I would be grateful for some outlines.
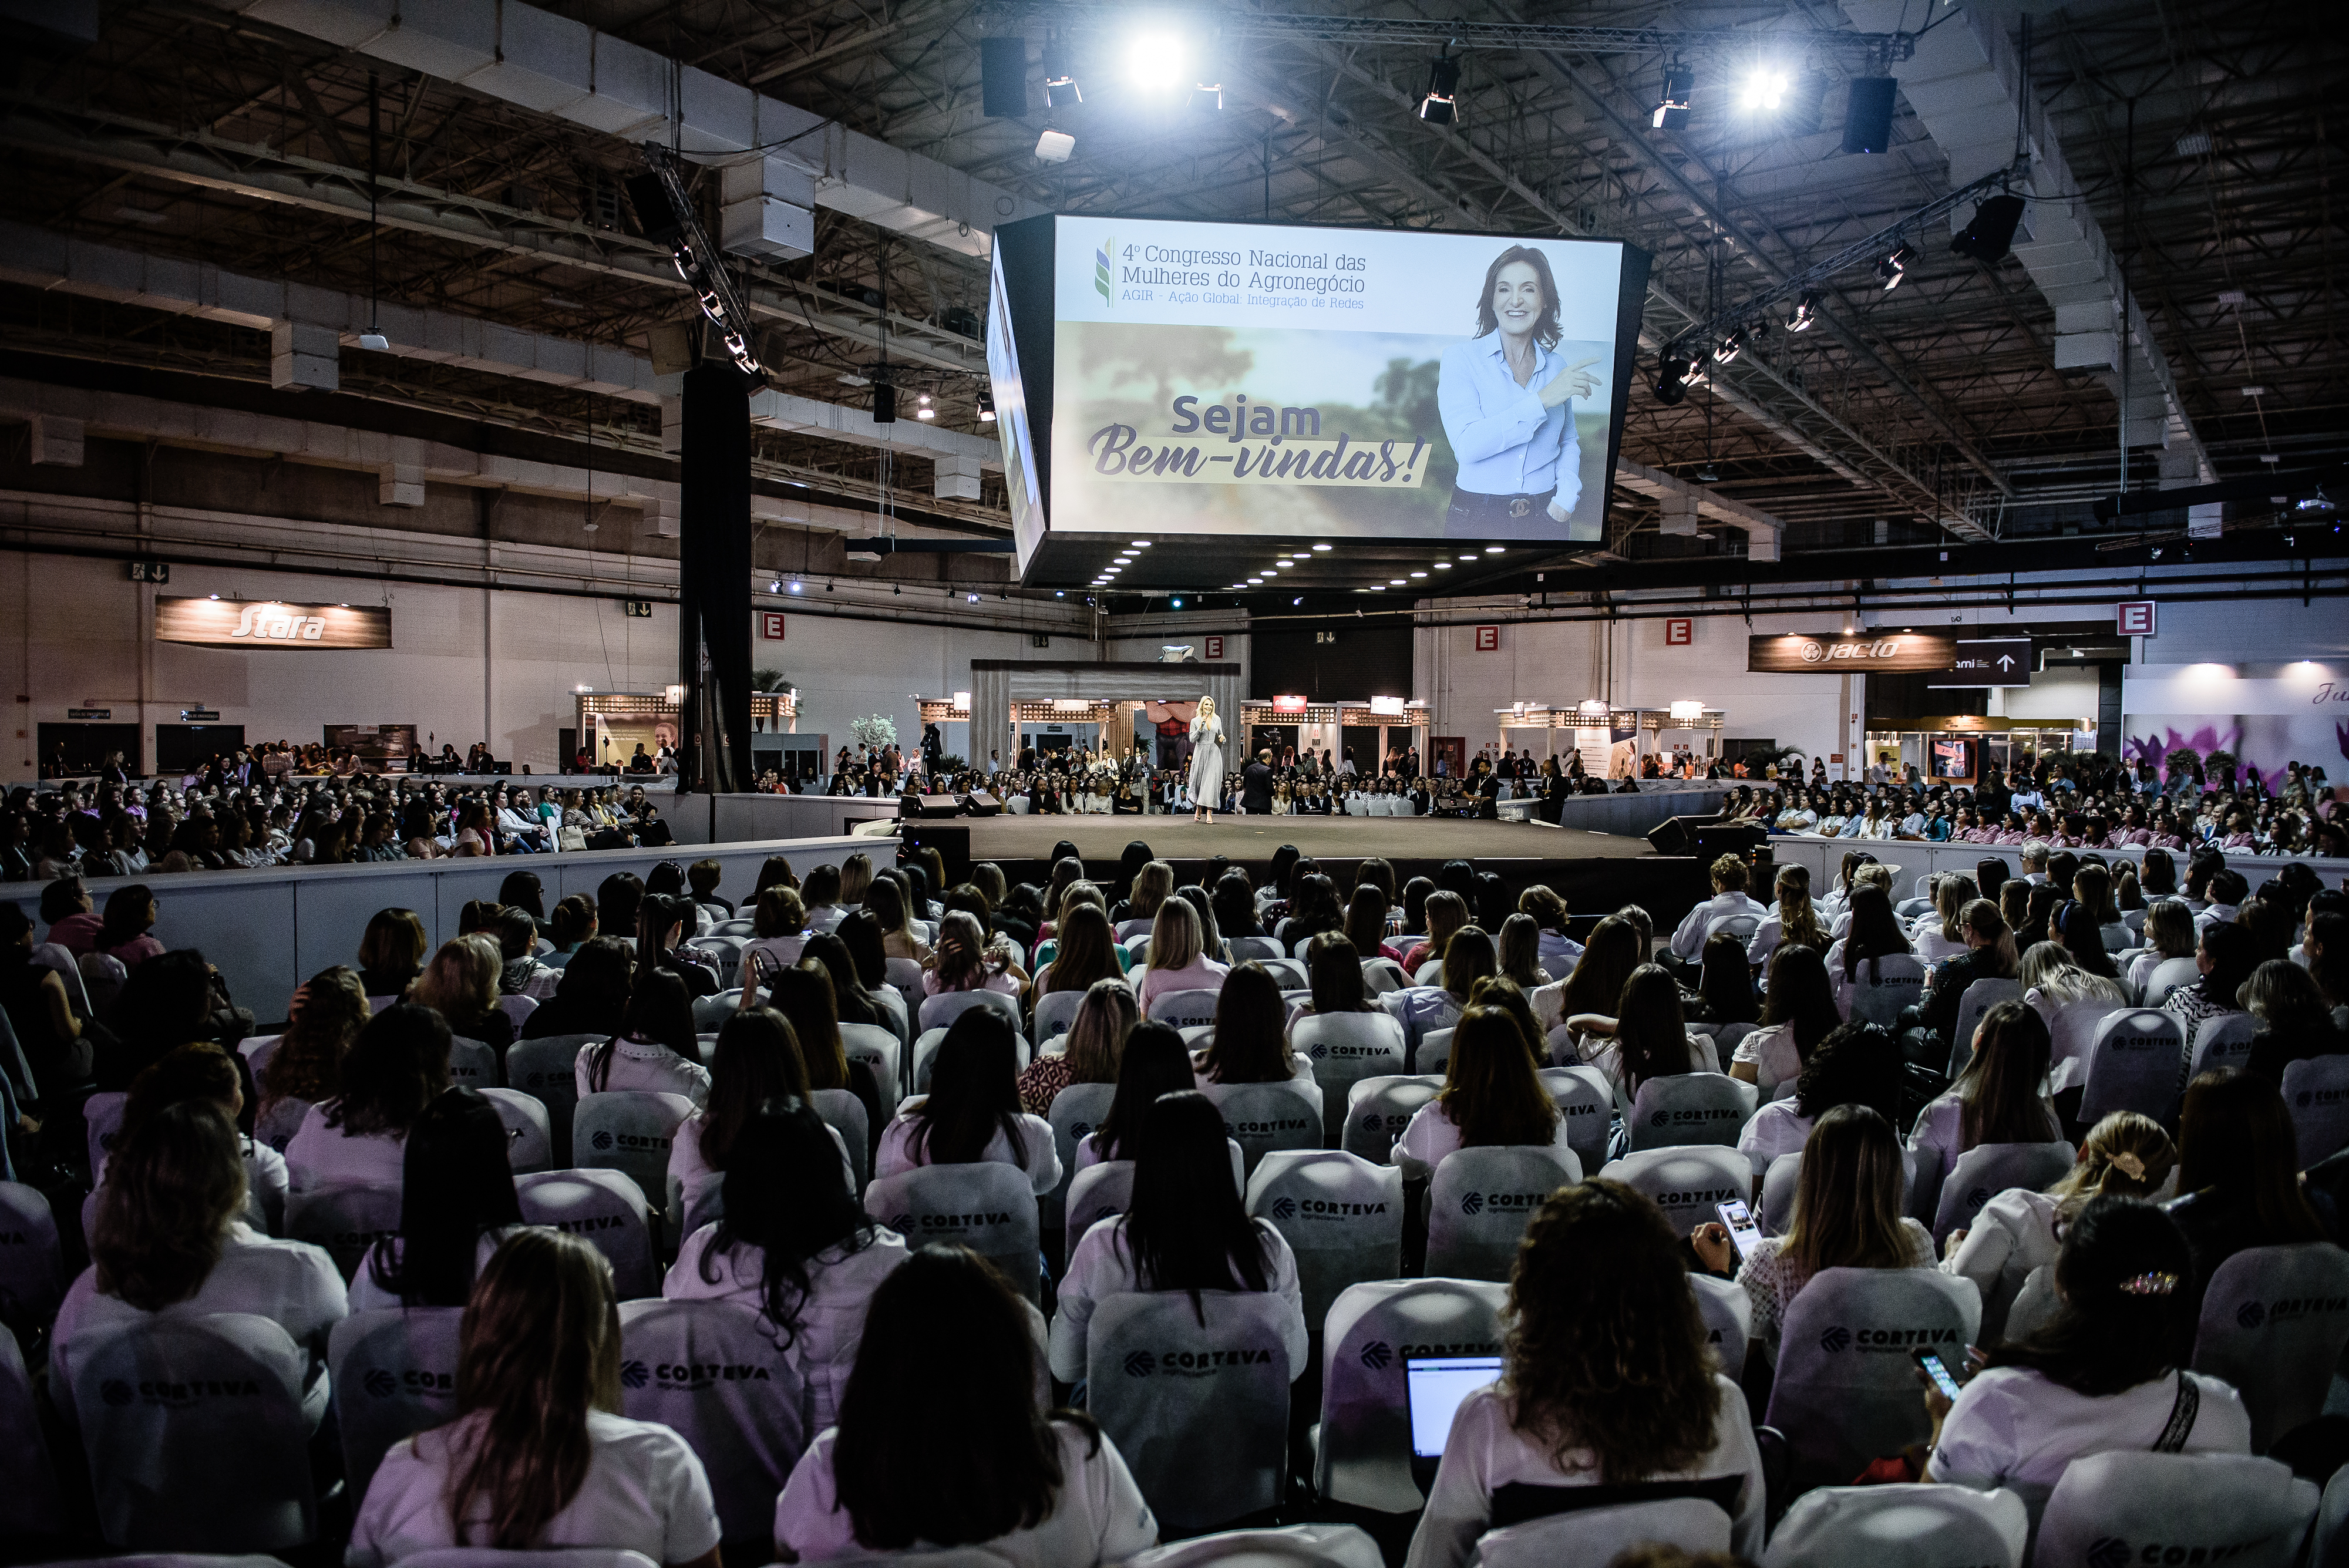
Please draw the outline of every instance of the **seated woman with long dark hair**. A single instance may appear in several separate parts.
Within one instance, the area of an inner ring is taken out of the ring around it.
[[[1639,1486],[1642,1497],[1697,1496],[1716,1502],[1731,1519],[1733,1548],[1742,1558],[1759,1559],[1764,1537],[1765,1488],[1746,1404],[1736,1386],[1717,1373],[1675,1235],[1649,1199],[1612,1179],[1591,1179],[1554,1192],[1532,1219],[1511,1274],[1501,1380],[1468,1395],[1457,1408],[1407,1562],[1410,1568],[1458,1568],[1471,1560],[1482,1533],[1525,1520],[1614,1503],[1619,1488]]]
[[[745,1118],[726,1149],[722,1216],[688,1234],[662,1286],[667,1300],[730,1300],[764,1314],[802,1376],[806,1432],[818,1431],[836,1421],[839,1397],[858,1351],[866,1303],[877,1285],[909,1256],[904,1239],[864,1213],[838,1156],[838,1135],[800,1098],[770,1098]]]
[[[1539,1079],[1537,1064],[1520,1023],[1510,1012],[1495,1006],[1472,1005],[1455,1026],[1443,1087],[1434,1098],[1418,1109],[1393,1145],[1388,1158],[1412,1178],[1426,1177],[1449,1154],[1465,1147],[1536,1146],[1568,1149],[1568,1126]]]
[[[333,1101],[312,1106],[284,1152],[292,1191],[341,1184],[399,1185],[404,1176],[404,1141],[413,1124],[449,1085],[451,1035],[444,1020],[430,1008],[399,1002],[373,1016],[362,1029],[342,1062],[340,1092]]]
[[[2235,1388],[2218,1378],[2188,1371],[2196,1328],[2193,1256],[2175,1224],[2152,1204],[2130,1198],[2106,1195],[2088,1202],[2067,1226],[2054,1272],[2060,1309],[2053,1321],[2023,1339],[1992,1350],[1985,1368],[1968,1380],[1954,1403],[1928,1383],[1924,1397],[1934,1428],[1925,1480],[2013,1490],[2022,1496],[2035,1522],[2065,1468],[2075,1459],[2109,1451],[2178,1451],[2207,1454],[2249,1454],[2251,1420]]]
[[[1842,1023],[1822,952],[1811,946],[1791,943],[1780,947],[1771,957],[1760,1024],[1735,1043],[1727,1069],[1730,1075],[1756,1085],[1764,1100],[1777,1096],[1798,1076],[1816,1045]]]
[[[235,1123],[243,1106],[243,1083],[234,1062],[220,1046],[210,1042],[194,1042],[176,1048],[143,1071],[134,1081],[115,1135],[117,1144],[130,1137],[141,1124],[165,1106],[191,1102],[213,1105]],[[290,1183],[285,1159],[274,1148],[240,1133],[239,1141],[246,1174],[246,1200],[239,1218],[259,1234],[282,1233],[284,1213]],[[92,1174],[102,1185],[106,1173],[104,1167]]]
[[[161,1107],[118,1139],[109,1162],[89,1249],[93,1262],[69,1287],[52,1327],[49,1351],[52,1394],[59,1411],[72,1417],[74,1376],[86,1348],[102,1335],[159,1314],[245,1313],[280,1324],[308,1355],[304,1408],[315,1428],[329,1403],[326,1359],[330,1331],[349,1311],[344,1282],[331,1258],[317,1246],[256,1234],[241,1220],[246,1202],[244,1145],[220,1105],[192,1098]]]
[[[463,1306],[477,1277],[503,1240],[523,1223],[508,1157],[509,1137],[495,1106],[475,1089],[457,1085],[443,1092],[415,1122],[405,1143],[400,1230],[376,1241],[351,1282],[350,1298],[353,1311],[395,1306]]]
[[[1127,1034],[1111,1107],[1095,1131],[1077,1140],[1073,1169],[1079,1172],[1098,1162],[1137,1159],[1149,1106],[1164,1095],[1194,1091],[1196,1082],[1192,1058],[1176,1028],[1162,1023],[1143,1021]]]
[[[618,1030],[599,1044],[581,1046],[574,1062],[575,1091],[582,1096],[599,1092],[626,1090],[673,1093],[685,1096],[698,1106],[707,1100],[709,1073],[700,1061],[691,1007],[683,981],[672,971],[640,968]]]
[[[1201,1290],[1272,1293],[1288,1303],[1284,1327],[1292,1380],[1306,1371],[1307,1331],[1296,1261],[1288,1244],[1268,1221],[1249,1218],[1232,1174],[1223,1118],[1211,1101],[1194,1091],[1163,1095],[1144,1113],[1145,1129],[1134,1169],[1133,1195],[1126,1213],[1096,1220],[1072,1250],[1060,1286],[1050,1335],[1053,1376],[1072,1385],[1086,1378],[1087,1329],[1096,1305],[1112,1295],[1138,1292],[1189,1292],[1195,1306]]]
[[[1156,1543],[1157,1524],[1121,1455],[1088,1417],[1068,1411],[1046,1415],[1035,1393],[1036,1355],[1027,1307],[989,1265],[966,1249],[933,1246],[918,1251],[874,1291],[835,1427],[816,1434],[775,1504],[775,1546],[781,1563],[808,1563],[928,1548],[986,1544],[1007,1563],[1093,1568],[1123,1560]],[[955,1354],[927,1359],[905,1353],[944,1324],[953,1324]]]
[[[631,945],[616,936],[597,935],[581,943],[566,962],[554,995],[541,1002],[522,1023],[521,1038],[534,1039],[579,1034],[603,1034],[610,1029],[612,1020],[624,1013],[631,992],[634,960]]]
[[[1195,1058],[1200,1084],[1313,1083],[1309,1060],[1292,1054],[1286,1040],[1286,1006],[1278,982],[1259,961],[1248,960],[1231,970],[1217,996],[1211,1034]]]
[[[1017,1044],[1009,1021],[990,1010],[974,1008],[957,1016],[938,1045],[928,1094],[909,1100],[882,1135],[874,1167],[875,1177],[886,1177],[922,1166],[1005,1161],[1024,1169],[1039,1197],[1058,1186],[1061,1168],[1050,1123],[1021,1109],[1017,1079]]]
[[[743,1127],[770,1101],[806,1101],[811,1092],[806,1067],[788,1019],[773,1008],[753,1007],[738,1010],[720,1028],[712,1054],[707,1101],[678,1126],[672,1138],[667,1179],[681,1191],[680,1216],[693,1217],[704,1195],[719,1181]],[[830,1128],[843,1168],[853,1182],[854,1167],[837,1130]]]
[[[554,1231],[529,1227],[506,1239],[481,1274],[465,1310],[456,1381],[458,1415],[450,1423],[401,1440],[388,1451],[357,1511],[345,1560],[349,1568],[381,1568],[424,1551],[462,1545],[510,1551],[590,1548],[638,1552],[667,1568],[718,1568],[720,1529],[704,1466],[685,1439],[667,1427],[620,1417],[621,1334],[610,1265],[588,1242]]]

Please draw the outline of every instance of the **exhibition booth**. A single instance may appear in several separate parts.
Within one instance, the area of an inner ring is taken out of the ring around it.
[[[2094,719],[2010,719],[1973,715],[1926,716],[1894,727],[1872,728],[1867,733],[1867,756],[1871,763],[1883,763],[1903,775],[1912,766],[1930,784],[1972,786],[1992,767],[2006,774],[2018,763],[2051,754],[2095,752],[2099,738]]]

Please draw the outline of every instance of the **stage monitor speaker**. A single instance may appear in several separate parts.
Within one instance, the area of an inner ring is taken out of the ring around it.
[[[1707,864],[1727,854],[1753,863],[1755,851],[1767,843],[1767,831],[1752,824],[1709,821],[1690,826],[1691,852]]]
[[[1647,840],[1659,854],[1670,856],[1687,856],[1694,853],[1691,828],[1702,819],[1675,816],[1667,818],[1646,835]]]
[[[969,828],[942,826],[925,821],[905,823],[900,829],[900,863],[918,849],[936,849],[943,859],[948,887],[968,881],[969,870]],[[943,889],[931,889],[934,894],[942,893]]]
[[[960,800],[951,794],[911,794],[904,797],[905,803],[913,806],[910,811],[901,810],[901,815],[936,818],[953,817],[960,813]]]
[[[972,791],[963,798],[965,809],[969,815],[976,817],[985,817],[999,815],[1002,808],[999,798],[986,791]]]

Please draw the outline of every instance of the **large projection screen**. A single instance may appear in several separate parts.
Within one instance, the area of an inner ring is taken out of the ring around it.
[[[1649,258],[1618,241],[1061,216],[999,230],[995,327],[1012,326],[1017,346],[990,344],[998,407],[1021,410],[1001,431],[1028,470],[1012,495],[1023,578],[1054,581],[1053,545],[1134,533],[1198,540],[1493,543],[1567,548],[1599,545],[1632,368]]]

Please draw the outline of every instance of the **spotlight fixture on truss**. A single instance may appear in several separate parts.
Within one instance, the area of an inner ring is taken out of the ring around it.
[[[1460,73],[1459,64],[1449,56],[1448,47],[1431,66],[1428,88],[1417,109],[1418,117],[1433,124],[1449,125],[1456,122],[1457,116],[1457,88]]]
[[[1075,78],[1069,45],[1064,37],[1055,36],[1048,40],[1043,52],[1044,86],[1048,109],[1059,109],[1082,104],[1082,94]]]
[[[1902,243],[1878,263],[1876,272],[1884,290],[1888,292],[1898,286],[1904,277],[1908,267],[1915,262],[1918,253],[1912,244]]]
[[[728,356],[758,389],[765,387],[768,374],[750,347],[751,319],[735,289],[719,250],[704,232],[686,192],[676,156],[657,141],[643,143],[650,181],[630,182],[637,202],[639,220],[649,236],[667,238],[678,275],[694,293],[700,309],[712,324]],[[661,213],[654,201],[655,189],[668,211]]]
[[[1660,99],[1652,114],[1652,129],[1676,130],[1684,129],[1688,121],[1695,78],[1693,67],[1676,58],[1664,67]]]
[[[1742,326],[1732,330],[1723,341],[1715,355],[1716,361],[1723,365],[1733,362],[1740,357],[1752,341],[1752,333],[1748,327]]]
[[[1785,328],[1790,333],[1806,332],[1816,322],[1819,306],[1823,302],[1823,296],[1816,290],[1806,290],[1802,295],[1795,309],[1786,318]]]

